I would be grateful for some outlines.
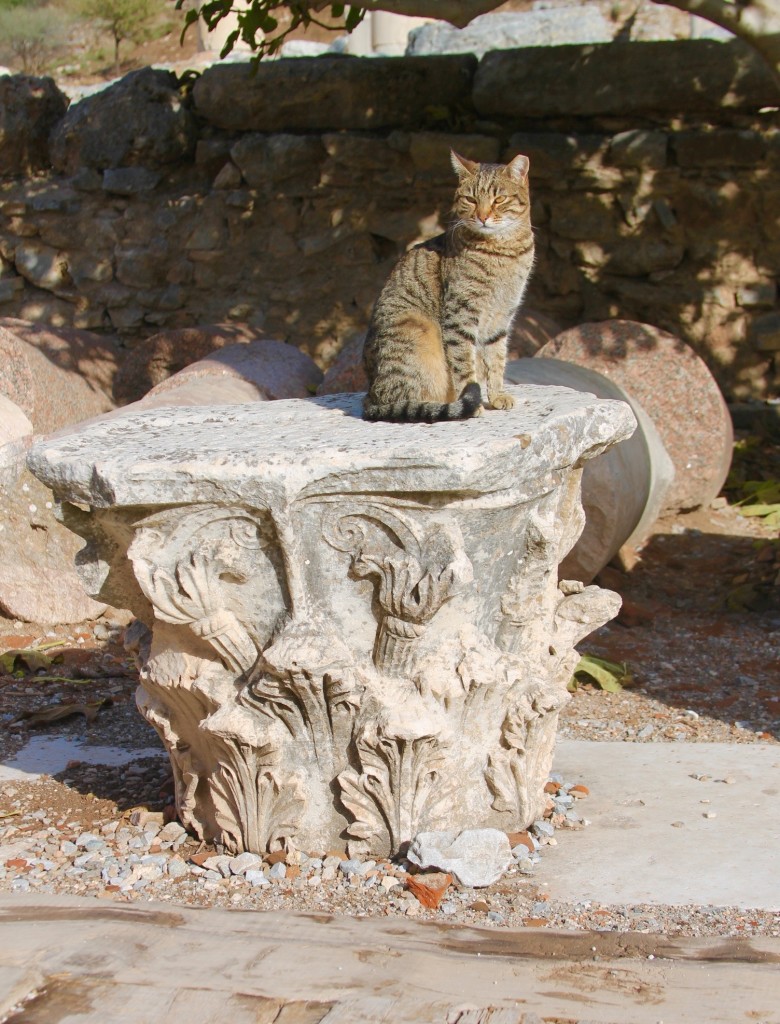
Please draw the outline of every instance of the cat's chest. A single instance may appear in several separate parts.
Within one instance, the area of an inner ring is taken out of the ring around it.
[[[496,277],[490,281],[485,293],[481,298],[479,305],[481,313],[480,320],[492,320],[496,317],[511,316],[522,300],[528,276],[517,273]]]

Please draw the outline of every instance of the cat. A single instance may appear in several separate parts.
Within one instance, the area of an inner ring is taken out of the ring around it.
[[[527,157],[519,154],[506,165],[476,163],[451,151],[452,166],[459,178],[453,206],[453,222],[446,232],[409,250],[398,262],[375,304],[364,345],[363,359],[370,387],[363,403],[363,418],[370,421],[432,422],[467,418],[483,414],[483,385],[489,405],[496,409],[512,409],[515,400],[504,389],[507,335],[526,288],[534,260],[534,239],[531,223]]]

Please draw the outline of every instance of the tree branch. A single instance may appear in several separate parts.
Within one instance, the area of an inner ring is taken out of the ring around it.
[[[741,17],[742,9],[726,0],[654,0],[655,3],[673,7],[684,12],[701,17],[739,36],[742,29]]]
[[[754,48],[766,61],[780,89],[780,10],[775,6],[776,0],[747,0],[741,4],[728,2],[724,0],[652,0],[658,4],[670,6],[687,13],[698,16],[731,32]]]

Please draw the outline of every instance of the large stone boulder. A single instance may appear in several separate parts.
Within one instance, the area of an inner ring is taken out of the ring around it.
[[[50,164],[48,140],[53,128],[65,116],[68,106],[68,100],[51,78],[22,75],[0,76],[0,177],[22,175],[46,169]]]
[[[611,319],[600,323],[588,323],[563,332],[539,350],[538,356],[587,367],[618,385],[638,402],[650,418],[674,466],[675,476],[663,502],[666,509],[691,509],[707,503],[718,494],[727,476],[732,456],[733,430],[729,412],[718,386],[703,360],[680,339],[651,325]]]
[[[331,57],[285,59],[261,64],[255,70],[248,64],[217,64],[206,70],[193,87],[195,113],[211,124],[230,131],[299,132],[417,128],[427,124],[430,108],[459,111],[469,104],[476,59],[470,55],[421,58],[400,62],[393,58],[365,60]]]
[[[342,393],[353,393],[367,390],[368,382],[362,361],[364,334],[360,333],[347,339],[334,361],[327,371],[317,391],[318,396]]]
[[[473,53],[480,57],[490,50],[503,50],[532,46],[554,46],[574,44],[610,42],[618,29],[615,22],[609,21],[595,3],[575,7],[486,14],[476,18],[464,28],[459,29],[441,20],[423,25],[411,32],[406,52],[408,56],[417,56],[449,53]]]
[[[97,618],[106,607],[86,596],[73,565],[83,543],[61,524],[56,497],[25,470],[24,457],[34,431],[42,435],[114,408],[110,393],[117,360],[117,341],[75,329],[53,328],[8,318],[0,320],[0,527],[0,615],[41,624],[65,624]]]
[[[0,487],[0,592],[0,615],[41,625],[75,623],[98,618],[107,606],[94,600],[87,595],[76,573],[75,564],[78,554],[85,544],[57,520],[58,506],[53,493],[23,468],[11,486]]]
[[[25,454],[32,439],[33,428],[28,418],[20,408],[4,395],[0,395],[0,490],[8,489],[15,483],[24,467]]]
[[[64,119],[51,136],[51,162],[60,172],[74,174],[81,166],[101,170],[125,167],[161,168],[189,157],[194,153],[197,136],[196,122],[181,93],[175,73],[158,69],[144,68],[129,74],[106,89],[72,105]]]
[[[61,427],[113,409],[114,403],[110,395],[119,352],[117,340],[72,328],[53,328],[7,318],[0,320],[0,392],[21,408],[32,423],[36,433],[49,433]]]
[[[537,118],[608,115],[691,114],[719,113],[723,108],[754,111],[777,104],[777,88],[765,63],[742,42],[722,43],[709,40],[682,40],[665,42],[522,48],[489,52],[480,63],[474,83],[473,102],[480,116],[503,118]]]
[[[126,357],[116,376],[113,392],[116,402],[121,405],[137,401],[168,378],[219,349],[238,344],[245,344],[258,338],[258,330],[239,324],[220,324],[184,328],[163,331],[145,340],[131,351]]]
[[[310,357],[296,348],[274,339],[264,339],[256,341],[224,347],[191,364],[152,389],[142,400],[142,405],[190,404],[207,404],[213,400],[216,404],[274,400],[311,397],[322,380],[322,372]]]

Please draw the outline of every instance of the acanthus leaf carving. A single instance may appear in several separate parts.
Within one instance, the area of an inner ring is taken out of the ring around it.
[[[228,669],[236,673],[246,673],[255,662],[259,650],[245,623],[227,604],[224,580],[245,584],[252,576],[252,556],[271,543],[273,530],[268,517],[238,509],[207,506],[184,510],[169,509],[140,523],[128,553],[141,589],[153,605],[156,617],[166,622],[189,626],[196,635],[208,641]]]
[[[378,631],[373,661],[379,671],[391,676],[408,677],[418,642],[430,621],[443,604],[462,590],[473,578],[472,564],[466,555],[460,529],[452,519],[437,518],[420,527],[398,509],[375,502],[338,509],[324,525],[324,536],[333,548],[350,553],[352,573],[359,578],[370,576],[377,580],[377,599],[384,613]]]
[[[410,718],[411,705],[385,710],[374,719],[364,722],[358,731],[355,742],[358,766],[348,768],[338,776],[339,796],[354,820],[346,829],[353,839],[366,841],[373,850],[381,848],[386,852],[395,852],[420,830],[423,822],[430,828],[438,825],[446,803],[441,784],[449,743],[440,715],[419,700],[411,702],[417,712]]]
[[[287,846],[298,832],[307,801],[303,775],[298,771],[291,771],[286,767],[282,752],[283,743],[279,725],[240,705],[232,707],[224,707],[204,721],[203,728],[222,741],[217,763],[209,779],[215,818],[220,831],[219,841],[233,852],[262,849],[272,850]]]
[[[195,756],[187,743],[174,726],[172,706],[168,706],[142,684],[136,693],[136,701],[139,711],[157,732],[164,744],[170,758],[175,790],[175,803],[179,817],[183,825],[194,832],[202,841],[205,837],[202,826],[197,813],[196,792],[200,779],[206,776],[205,769]]]
[[[258,702],[265,714],[274,713],[295,740],[311,740],[317,760],[326,773],[332,767],[335,747],[346,749],[352,733],[352,724],[359,707],[365,685],[349,650],[323,619],[288,623],[271,646],[263,652],[248,680],[247,699]]]
[[[492,806],[497,811],[510,814],[512,823],[524,827],[541,813],[544,796],[543,789],[554,744],[559,709],[566,701],[566,692],[559,695],[547,693],[535,696],[525,695],[510,707],[502,725],[500,746],[489,756],[484,778],[493,796]]]

